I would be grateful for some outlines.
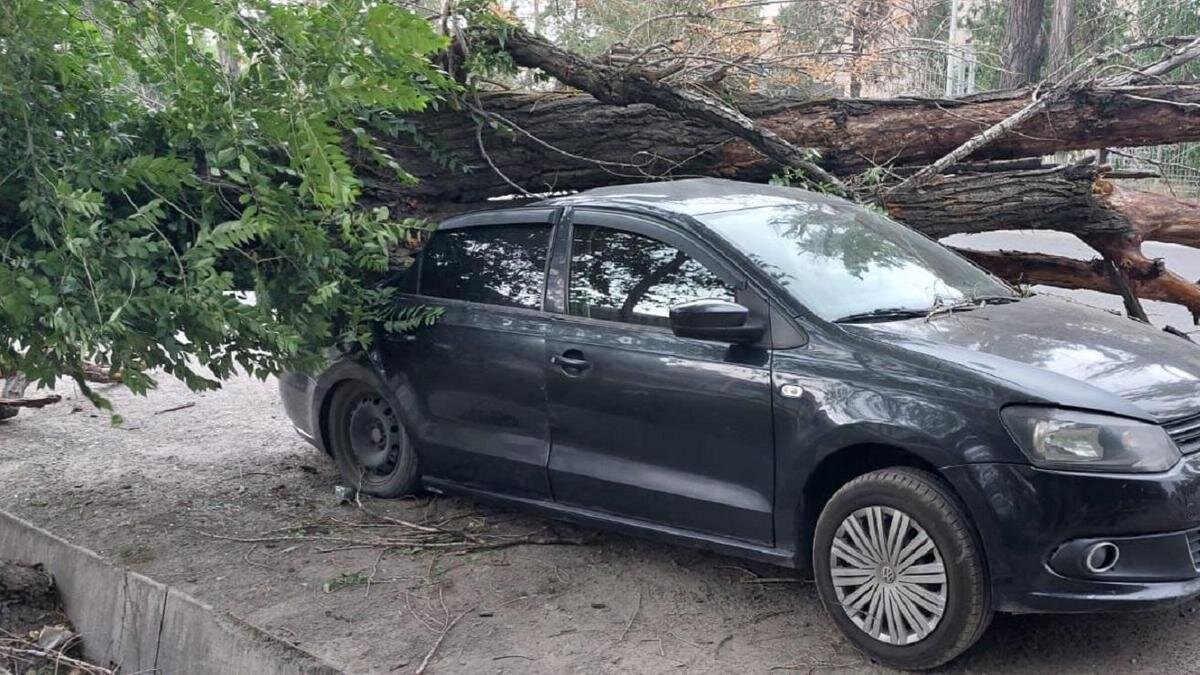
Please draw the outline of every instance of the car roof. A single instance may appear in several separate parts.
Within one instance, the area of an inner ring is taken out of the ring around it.
[[[584,206],[646,207],[691,216],[772,206],[783,206],[791,204],[837,203],[846,204],[842,199],[798,188],[768,185],[713,178],[693,178],[687,179],[596,188],[572,195],[545,200],[540,204],[550,206]]]

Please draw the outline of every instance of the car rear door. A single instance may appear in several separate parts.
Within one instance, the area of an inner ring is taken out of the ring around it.
[[[668,325],[668,307],[691,300],[714,297],[740,301],[762,315],[766,306],[723,262],[675,230],[649,218],[577,208],[557,232],[546,307],[558,312],[546,341],[547,386],[551,442],[549,473],[555,501],[636,519],[764,544],[773,543],[774,460],[769,349],[675,337]]]
[[[385,337],[380,351],[391,373],[419,453],[421,473],[428,478],[447,480],[474,488],[532,498],[550,498],[546,472],[549,444],[545,389],[545,342],[551,316],[542,310],[548,253],[556,213],[555,209],[521,209],[475,215],[450,221],[434,233],[418,258],[413,291],[405,301],[440,308],[444,312],[437,322],[410,335]]]

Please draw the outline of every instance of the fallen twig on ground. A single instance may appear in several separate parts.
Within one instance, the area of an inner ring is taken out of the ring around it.
[[[641,610],[642,598],[642,593],[639,588],[635,607],[628,620],[617,641],[619,643],[623,642]]]
[[[792,670],[806,670],[810,675],[821,670],[832,669],[851,668],[863,665],[864,661],[860,659],[856,661],[844,663],[828,663],[824,662],[812,663],[801,663],[770,666],[769,671]]]
[[[379,567],[385,555],[391,549],[385,548],[380,550],[379,554],[374,563],[366,580],[366,584],[365,597],[369,599],[371,587],[379,570]]]
[[[452,619],[448,621],[415,672],[415,675],[421,675],[426,669],[448,634],[460,620],[477,607],[477,605],[466,608]]]
[[[421,551],[430,551],[448,555],[461,555],[524,546],[585,545],[592,543],[592,539],[544,536],[539,532],[520,534],[469,531],[465,528],[451,528],[444,525],[415,522],[382,514],[367,508],[356,498],[358,508],[369,520],[356,522],[330,517],[318,524],[298,526],[245,535],[219,533],[197,530],[198,534],[209,538],[250,544],[289,542],[307,542],[327,545],[316,550],[322,553],[350,550],[369,549]]]
[[[180,405],[156,411],[153,415],[159,415],[195,407],[197,403],[193,401]]]
[[[68,642],[58,649],[43,649],[35,643],[21,638],[0,639],[0,670],[3,670],[2,664],[6,661],[12,661],[24,663],[32,663],[38,661],[54,663],[56,673],[59,665],[69,666],[77,671],[91,675],[112,675],[116,672],[67,655],[63,651],[76,643],[74,641]]]

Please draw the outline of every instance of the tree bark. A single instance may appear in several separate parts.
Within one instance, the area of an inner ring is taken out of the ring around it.
[[[692,88],[676,86],[662,81],[675,71],[650,69],[634,61],[619,66],[609,62],[593,61],[561,48],[538,36],[514,27],[506,36],[502,49],[519,65],[539,69],[553,76],[561,82],[584,91],[605,103],[623,106],[641,103],[648,103],[665,112],[679,114],[745,141],[780,165],[800,168],[817,183],[834,185],[844,193],[844,188],[838,179],[810,160],[805,149],[795,146],[773,129],[762,124],[722,101]]]
[[[1010,88],[1026,86],[1036,81],[1044,58],[1042,34],[1042,23],[1044,11],[1044,0],[1009,0],[1004,36],[1001,45],[1001,64],[1004,69],[1000,75],[1000,88]]]
[[[923,189],[907,194],[887,194],[883,201],[891,216],[932,237],[941,238],[952,234],[1010,230],[1053,230],[1074,234],[1101,251],[1152,240],[1200,248],[1200,202],[1119,185],[1108,178],[1105,169],[1088,164],[1061,166],[1045,166],[996,171],[966,166],[954,174],[939,177]]]
[[[917,193],[887,194],[884,203],[891,215],[932,237],[1010,229],[1046,229],[1073,233],[1102,255],[1091,262],[1059,257],[1009,252],[968,252],[967,256],[1008,281],[1095,290],[1122,295],[1130,316],[1145,318],[1137,297],[1183,304],[1200,323],[1200,285],[1169,271],[1161,260],[1148,258],[1141,250],[1142,242],[1151,240],[1200,245],[1200,204],[1116,185],[1093,166],[1072,166],[941,176]]]
[[[1100,258],[1084,260],[1038,253],[1011,251],[980,251],[958,248],[959,253],[1000,277],[1014,284],[1046,285],[1070,289],[1082,289],[1119,294],[1119,290],[1105,270],[1106,262]],[[1152,263],[1129,277],[1130,285],[1137,296],[1144,299],[1158,300],[1185,305],[1195,318],[1200,315],[1200,287],[1193,283]]]
[[[1070,69],[1073,55],[1073,45],[1075,26],[1075,18],[1076,0],[1053,0],[1050,31],[1047,51],[1048,57],[1047,64],[1050,77],[1060,76]]]
[[[621,106],[603,104],[584,94],[502,94],[483,95],[479,102],[497,128],[484,127],[481,143],[499,172],[528,191],[580,190],[611,184],[699,174],[762,182],[779,171],[779,166],[727,131],[644,104]],[[896,166],[928,164],[1027,104],[1030,92],[1022,90],[947,100],[912,99],[854,100],[755,99],[741,102],[741,111],[796,146],[820,150],[821,164],[835,174],[846,176],[882,163]],[[1200,140],[1200,88],[1166,85],[1077,91],[971,156],[973,160],[1031,157],[1059,151],[1114,146],[1137,146]],[[413,118],[416,136],[381,141],[404,167],[422,180],[415,186],[400,185],[386,170],[367,180],[373,199],[414,210],[445,208],[447,202],[473,203],[517,192],[483,160],[476,134],[476,119],[466,112],[445,111]]]
[[[1125,214],[1094,194],[1099,173],[1096,167],[1090,165],[1054,166],[996,172],[967,172],[937,177],[922,190],[890,192],[884,197],[884,205],[892,217],[934,238],[941,238],[954,234],[1009,230],[1054,230],[1068,232],[1084,238],[1092,236],[1131,235],[1135,229]],[[1145,200],[1155,200],[1141,191],[1120,190],[1130,209],[1141,210]]]

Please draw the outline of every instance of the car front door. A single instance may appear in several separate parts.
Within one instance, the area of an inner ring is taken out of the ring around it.
[[[398,391],[419,456],[421,474],[429,478],[447,480],[470,487],[530,498],[549,499],[550,493],[546,473],[549,444],[545,389],[545,342],[551,316],[542,310],[548,253],[556,211],[552,209],[524,209],[476,215],[448,222],[431,236],[412,271],[415,277],[404,302],[438,308],[444,313],[434,324],[410,334],[383,338],[380,352],[397,380],[392,389]]]
[[[764,544],[773,543],[774,460],[769,349],[676,337],[668,326],[669,307],[702,297],[736,300],[765,315],[765,305],[723,262],[673,229],[649,219],[600,211],[575,210],[557,233],[546,308],[559,311],[546,342],[547,383],[551,444],[548,476],[557,502],[604,511],[619,516]]]

